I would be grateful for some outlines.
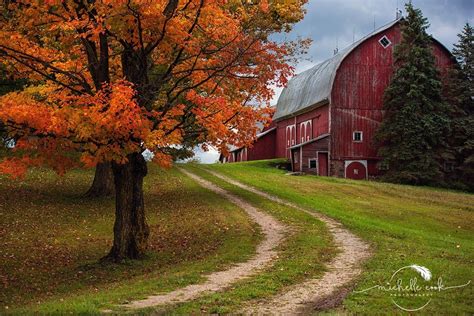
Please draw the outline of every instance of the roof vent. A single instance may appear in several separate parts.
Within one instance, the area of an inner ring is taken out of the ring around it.
[[[387,38],[388,37],[384,35],[383,37],[379,39],[379,43],[385,48],[389,47],[391,45],[391,41]]]

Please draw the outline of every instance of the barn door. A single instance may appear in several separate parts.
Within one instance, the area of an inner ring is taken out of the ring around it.
[[[300,157],[300,153],[299,149],[295,149],[293,150],[292,151],[292,162],[293,166],[292,170],[293,172],[297,172],[300,171],[300,162],[301,164]]]
[[[328,153],[326,152],[318,152],[318,175],[321,176],[328,176]]]
[[[365,160],[361,160],[357,161],[345,161],[345,177],[351,179],[358,180],[367,179],[367,161]]]

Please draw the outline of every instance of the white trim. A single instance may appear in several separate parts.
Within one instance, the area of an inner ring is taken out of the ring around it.
[[[308,169],[311,170],[315,169],[318,174],[319,169],[318,171],[318,158],[308,158]],[[316,166],[315,168],[311,168],[311,161],[315,161],[316,162]],[[317,154],[319,152],[316,152],[316,156]]]
[[[296,123],[296,115],[293,121],[293,126],[295,129],[295,137],[293,138],[294,142],[292,140],[291,145],[292,146],[296,144],[298,144],[298,130],[295,128],[297,128]]]
[[[319,136],[301,144],[298,144],[290,147],[290,149],[295,149],[320,140],[325,138],[331,135],[326,133]]]
[[[378,41],[383,48],[385,49],[389,47],[392,43],[389,38],[385,35],[383,35]],[[388,42],[387,46],[386,44],[385,46],[382,42],[383,39],[386,39]]]
[[[296,125],[294,124],[292,125],[287,125],[285,131],[285,136],[286,154],[288,159],[288,155],[292,160],[292,154],[290,149],[293,145],[291,144],[292,136],[292,127],[295,127],[296,130]],[[295,137],[296,139],[296,134]],[[288,137],[289,135],[289,139]]]
[[[309,140],[312,139],[312,119],[310,119],[299,123],[300,131],[300,138],[301,142],[299,143],[304,143]],[[309,123],[310,131],[310,135],[308,135],[307,130],[308,125]],[[302,130],[304,127],[304,133],[303,135]]]
[[[344,168],[344,178],[347,178],[346,172],[347,170],[347,168],[351,163],[356,162],[360,163],[365,166],[366,171],[366,175],[365,179],[367,180],[368,178],[368,167],[367,160],[345,160],[344,163],[345,163]]]
[[[353,142],[360,143],[364,142],[363,141],[363,131],[353,131],[352,138]],[[360,133],[360,140],[356,140],[355,137],[356,133]]]
[[[260,138],[277,129],[275,128],[277,127],[272,127],[274,128],[271,128],[263,132],[257,134],[256,137],[259,138]]]
[[[304,122],[300,123],[300,143],[303,143],[305,141],[306,135],[306,124],[307,123]]]
[[[328,99],[329,104],[331,105],[332,101],[332,93],[336,75],[341,65],[345,59],[347,57],[358,47],[367,40],[389,29],[393,26],[397,24],[403,18],[399,18],[387,24],[380,27],[380,28],[369,34],[352,45],[351,48],[343,53],[344,54],[338,64],[334,72],[333,71],[330,83],[331,82]]]

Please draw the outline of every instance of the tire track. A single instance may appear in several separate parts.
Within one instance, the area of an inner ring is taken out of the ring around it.
[[[288,227],[284,225],[269,215],[260,211],[244,200],[234,195],[212,183],[186,170],[179,168],[179,170],[194,180],[202,186],[218,194],[223,196],[244,210],[261,228],[264,238],[262,242],[257,246],[255,255],[250,260],[238,264],[226,270],[212,273],[207,276],[207,280],[203,283],[190,285],[165,294],[154,295],[142,300],[138,300],[122,306],[129,309],[136,309],[163,305],[180,303],[192,300],[209,293],[222,290],[228,287],[235,282],[251,276],[255,274],[262,269],[271,265],[277,254],[275,248],[282,242]]]
[[[333,236],[336,246],[341,250],[327,265],[328,270],[322,277],[315,279],[311,279],[302,283],[289,287],[287,291],[276,296],[267,301],[258,302],[248,306],[241,311],[245,314],[284,314],[288,315],[308,313],[310,310],[325,309],[339,305],[350,291],[347,290],[362,272],[362,263],[370,257],[370,245],[358,237],[345,228],[337,221],[329,217],[318,212],[310,211],[295,204],[257,189],[225,176],[217,172],[205,169],[209,173],[229,183],[275,202],[285,205],[306,213],[324,222]]]

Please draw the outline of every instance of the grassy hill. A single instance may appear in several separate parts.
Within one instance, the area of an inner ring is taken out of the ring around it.
[[[121,265],[111,264],[103,265],[98,263],[99,259],[107,253],[111,246],[114,215],[114,199],[86,199],[81,194],[87,190],[93,176],[93,171],[75,171],[62,178],[49,171],[37,170],[30,172],[26,180],[17,182],[4,177],[0,179],[0,283],[0,314],[9,313],[98,313],[100,309],[161,291],[168,291],[202,280],[202,274],[222,268],[236,262],[244,261],[252,255],[260,238],[259,230],[243,211],[223,198],[210,191],[204,189],[175,169],[164,171],[153,166],[145,182],[145,196],[148,220],[151,226],[150,247],[147,258],[143,261],[127,262]]]
[[[249,259],[262,237],[258,229],[243,211],[218,195],[201,187],[174,168],[164,171],[152,166],[145,182],[145,200],[151,231],[150,249],[146,260],[102,265],[97,262],[108,251],[111,244],[114,208],[113,199],[86,199],[81,194],[86,191],[93,175],[90,171],[77,170],[62,179],[47,170],[33,170],[24,181],[14,182],[4,177],[0,178],[0,283],[0,313],[98,313],[101,309],[156,293],[165,292],[203,281],[203,275]],[[291,227],[291,232],[279,249],[279,256],[272,266],[253,277],[240,281],[224,292],[209,294],[195,301],[159,309],[163,312],[179,314],[220,313],[233,312],[256,299],[265,299],[307,279],[321,276],[325,270],[324,266],[337,252],[323,223],[308,214],[273,202],[225,182],[208,173],[206,169],[213,170],[312,210],[317,210],[337,220],[371,244],[373,254],[354,290],[362,290],[387,280],[394,271],[405,265],[416,264],[428,267],[437,279],[440,275],[446,285],[462,284],[473,279],[474,247],[474,195],[446,190],[311,176],[286,176],[284,171],[274,168],[275,160],[232,164],[201,165],[191,164],[182,166],[244,199]],[[359,294],[353,291],[344,301],[343,306],[329,312],[392,314],[400,313],[386,294],[374,291]],[[472,314],[473,285],[464,288],[436,293],[425,313]],[[153,313],[156,309],[146,309],[143,314]]]
[[[473,265],[474,261],[474,195],[439,189],[398,185],[374,182],[310,176],[286,176],[284,171],[274,168],[275,161],[260,161],[231,164],[200,166],[214,170],[252,186],[310,209],[317,210],[338,220],[355,233],[372,244],[374,255],[367,264],[363,276],[354,290],[362,290],[385,281],[398,269],[407,265],[416,264],[428,267],[436,278],[441,277],[446,286],[464,284],[470,280],[474,281]],[[446,314],[472,314],[474,310],[472,303],[474,296],[473,284],[464,288],[443,291],[433,294],[433,300],[423,312]],[[401,311],[390,302],[391,298],[385,293],[378,291],[370,291],[366,293],[352,293],[344,302],[343,310],[353,313],[396,313]]]

